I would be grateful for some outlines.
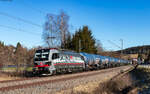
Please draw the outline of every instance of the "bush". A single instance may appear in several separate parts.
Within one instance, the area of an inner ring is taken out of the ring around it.
[[[98,87],[94,90],[93,94],[124,94],[124,92],[129,92],[124,90],[126,90],[132,85],[132,81],[130,77],[130,75],[124,75],[124,76],[118,79],[110,80],[106,82],[100,83]]]

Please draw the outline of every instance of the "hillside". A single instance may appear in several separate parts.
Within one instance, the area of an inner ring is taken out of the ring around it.
[[[145,45],[143,46],[139,46],[127,48],[123,50],[122,49],[123,54],[148,54],[150,51],[150,45]],[[117,51],[117,52],[121,53],[121,50]]]

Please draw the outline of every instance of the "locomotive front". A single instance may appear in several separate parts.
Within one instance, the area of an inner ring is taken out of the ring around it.
[[[34,61],[33,74],[43,74],[41,75],[48,74],[52,74],[55,69],[54,65],[53,64],[51,59],[51,55],[53,52],[57,52],[58,54],[58,51],[54,49],[39,49],[41,50],[36,50],[34,57]]]

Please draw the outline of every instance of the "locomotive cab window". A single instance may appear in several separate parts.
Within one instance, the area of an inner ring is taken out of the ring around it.
[[[59,57],[59,53],[53,53],[52,56],[52,60],[60,58]]]
[[[66,60],[66,56],[62,55],[60,59],[61,60]]]

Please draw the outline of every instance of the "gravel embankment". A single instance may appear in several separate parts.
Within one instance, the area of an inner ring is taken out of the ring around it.
[[[17,81],[2,83],[0,83],[0,90],[5,87],[7,88],[8,86],[8,91],[6,88],[4,91],[0,91],[0,94],[51,94],[55,92],[57,92],[61,90],[68,89],[77,86],[81,84],[85,84],[89,82],[95,81],[99,81],[99,80],[103,81],[111,78],[119,73],[123,70],[127,70],[132,67],[130,66],[124,66],[120,67],[107,69],[96,71],[85,72],[81,73],[71,74],[56,76],[46,77],[34,79],[27,80],[21,81]],[[18,85],[18,88],[13,89],[9,89],[10,86],[15,86]],[[19,85],[23,85],[22,86],[19,87]],[[26,87],[24,89],[23,86]]]

